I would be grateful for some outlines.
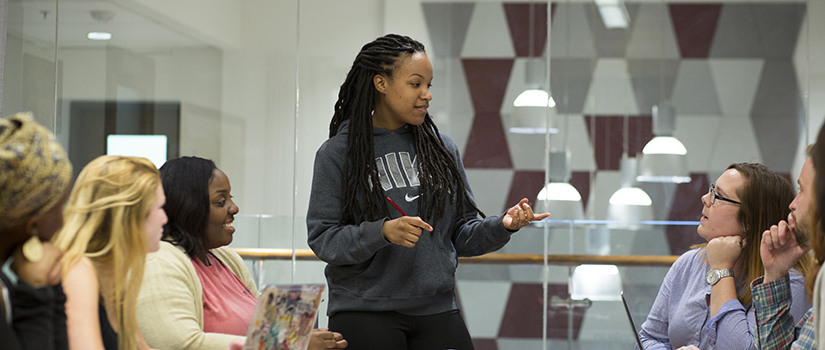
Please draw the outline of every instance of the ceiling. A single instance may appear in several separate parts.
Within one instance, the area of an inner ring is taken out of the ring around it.
[[[166,4],[159,0],[8,0],[8,35],[22,39],[29,44],[48,49],[54,48],[55,37],[60,48],[98,48],[112,45],[140,53],[165,52],[172,48],[206,47],[237,44],[242,39],[237,31],[239,26],[245,26],[247,21],[232,11],[241,6],[230,0],[194,1],[167,0]],[[274,7],[285,5],[272,5],[268,0],[261,0],[258,4],[246,5],[256,9],[246,14],[268,13]],[[106,31],[113,34],[111,41],[93,41],[86,38],[86,34],[91,31]],[[316,1],[303,1],[301,6],[308,9],[327,6],[326,0]],[[682,2],[703,2],[708,0],[634,0],[625,2],[653,2],[657,3]],[[106,21],[93,18],[92,11],[102,11],[112,14],[111,20]],[[723,0],[726,2],[794,2],[807,0]],[[438,3],[442,0],[419,0],[423,3]],[[526,2],[531,0],[499,0],[503,2]],[[590,2],[594,0],[563,0],[570,2]],[[274,13],[270,19],[274,22],[279,21]],[[449,0],[446,2],[459,2],[468,0]],[[385,0],[390,3],[403,0]],[[294,13],[290,7],[285,13]],[[199,22],[191,18],[201,18]],[[177,17],[188,17],[183,20]]]
[[[188,32],[174,21],[144,8],[137,4],[123,1],[91,0],[64,0],[54,1],[10,0],[8,4],[8,36],[21,38],[26,42],[37,47],[50,48],[54,46],[56,36],[60,48],[98,48],[112,45],[132,51],[145,53],[167,50],[171,48],[203,47],[209,45],[198,39],[195,33]],[[94,41],[86,38],[86,34],[92,31],[103,31],[112,33],[112,39],[108,41]],[[93,11],[99,11],[104,16],[93,17]]]

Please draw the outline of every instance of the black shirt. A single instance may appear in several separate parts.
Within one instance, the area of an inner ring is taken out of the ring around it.
[[[107,350],[118,350],[118,335],[110,324],[107,315],[103,300],[101,298],[99,301],[99,317],[101,330],[101,334],[103,342],[104,348]]]

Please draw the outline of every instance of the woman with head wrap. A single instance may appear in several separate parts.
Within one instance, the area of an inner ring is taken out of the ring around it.
[[[4,349],[67,349],[67,343],[64,307],[65,296],[59,283],[59,270],[56,263],[60,255],[59,250],[47,242],[63,224],[62,212],[71,184],[72,168],[64,150],[50,131],[32,120],[31,115],[22,113],[0,120],[0,262],[5,262],[13,257],[11,268],[13,275],[0,274],[0,343]]]

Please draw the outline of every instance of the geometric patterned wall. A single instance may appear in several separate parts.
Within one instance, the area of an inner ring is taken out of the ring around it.
[[[574,126],[553,137],[566,137],[573,156],[573,171],[590,173],[594,179],[601,172],[618,172],[621,155],[636,156],[652,136],[651,107],[666,101],[674,106],[677,114],[677,135],[687,147],[691,173],[717,175],[731,162],[759,161],[781,173],[790,173],[805,116],[801,83],[793,60],[805,12],[805,3],[713,4],[682,4],[626,3],[631,25],[626,29],[605,29],[594,3],[553,3],[550,75],[552,93],[557,103],[556,112]],[[524,88],[524,64],[528,57],[546,56],[547,3],[423,3],[423,8],[432,46],[428,50],[438,73],[447,72],[447,80],[437,73],[433,114],[443,113],[449,116],[446,128],[463,148],[463,159],[466,169],[509,171],[510,185],[496,203],[482,205],[496,213],[522,195],[535,196],[543,181],[543,136],[533,137],[506,133],[514,96]],[[589,192],[590,183],[578,183],[579,192]],[[442,94],[438,84],[446,80],[449,94]],[[657,219],[677,219],[661,216]]]
[[[561,133],[552,136],[551,147],[568,149],[572,155],[572,183],[582,195],[591,218],[599,219],[607,198],[602,189],[618,186],[619,161],[624,154],[634,158],[653,135],[651,107],[666,101],[676,109],[676,136],[686,145],[692,182],[678,185],[641,186],[652,195],[659,220],[696,220],[700,209],[699,198],[730,162],[758,161],[781,173],[790,174],[804,128],[804,82],[797,77],[806,75],[807,66],[796,66],[797,56],[806,54],[806,43],[798,43],[807,6],[803,3],[707,4],[626,3],[631,25],[626,29],[605,29],[594,2],[555,3],[551,4],[550,73],[551,92],[557,104],[555,122]],[[453,137],[462,149],[462,158],[481,209],[496,214],[524,196],[534,200],[544,181],[544,135],[515,135],[507,132],[515,96],[525,88],[525,63],[529,57],[547,57],[547,3],[423,2],[423,11],[431,45],[427,48],[435,70],[432,113],[441,129]],[[527,327],[517,318],[502,314],[497,334],[477,340],[478,349],[500,349],[504,338],[541,338],[540,330]],[[699,239],[693,226],[672,226],[665,231],[668,253],[680,254]],[[502,288],[517,294],[505,301],[508,310],[519,310],[519,302],[534,301],[535,284],[511,283]],[[582,310],[573,323],[580,326],[585,315]],[[556,285],[558,294],[566,294],[566,285]],[[567,325],[567,313],[557,323]],[[564,339],[568,335],[551,333]]]

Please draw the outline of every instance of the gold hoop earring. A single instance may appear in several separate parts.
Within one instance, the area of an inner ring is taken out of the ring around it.
[[[40,240],[37,236],[33,236],[23,244],[22,249],[22,254],[28,261],[33,262],[37,262],[41,260],[43,256],[43,246]]]

